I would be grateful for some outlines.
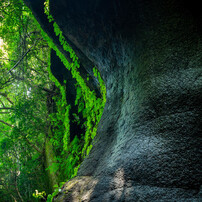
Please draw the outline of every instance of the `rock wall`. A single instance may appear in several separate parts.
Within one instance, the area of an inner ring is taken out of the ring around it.
[[[74,179],[65,185],[62,191],[55,201],[149,201],[200,201],[201,169],[201,154],[200,150],[202,126],[202,54],[201,15],[196,4],[191,5],[179,0],[164,0],[110,0],[85,0],[50,0],[50,6],[51,12],[67,38],[89,61],[97,66],[106,84],[107,92],[107,101],[94,143],[94,146],[90,154],[84,161],[79,171],[79,177]]]

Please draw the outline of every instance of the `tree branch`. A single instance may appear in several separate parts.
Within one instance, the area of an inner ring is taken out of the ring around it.
[[[4,103],[0,100],[1,103],[3,107],[5,107]]]
[[[7,79],[9,80],[5,81],[5,83],[0,83],[1,87],[0,85],[0,89],[3,89],[6,84],[7,86],[11,85],[11,82],[13,82],[13,79]]]
[[[5,183],[0,179],[0,181],[3,183],[1,185],[4,187],[11,197],[12,199],[13,197],[14,202],[17,202],[17,199],[15,198],[10,190],[11,189],[7,187],[9,186],[5,185],[7,184]]]
[[[41,154],[43,153],[37,146],[33,144],[26,138],[24,134],[23,134],[25,141],[33,148],[38,152]],[[2,120],[0,120],[0,122],[10,127],[14,128],[14,126]]]
[[[23,198],[22,197],[18,188],[18,185],[17,180],[18,176],[16,174],[15,181],[15,188],[19,197],[22,202],[24,202]]]
[[[15,110],[13,108],[7,107],[4,107],[0,108],[0,110]]]
[[[0,60],[6,60],[14,62],[17,62],[15,60],[11,60],[6,58],[0,58]]]
[[[0,91],[0,95],[1,95],[7,99],[12,105],[13,103],[6,93],[1,93]]]
[[[43,153],[40,149],[33,144],[25,137],[24,138],[28,144],[32,147],[38,152],[41,154]]]
[[[34,81],[30,79],[27,79],[14,75],[14,73],[12,72],[9,73],[13,76],[12,77],[19,81],[24,81],[25,79],[25,83],[26,82],[33,88],[38,88],[50,94],[53,94],[55,92],[45,87],[43,87],[40,85],[38,85],[34,84]]]
[[[34,43],[24,54],[21,58],[9,71],[9,73],[15,69],[22,61],[25,57],[31,50],[36,44],[39,40],[42,40],[40,39],[36,39]]]
[[[8,126],[13,128],[14,126],[2,120],[0,120],[0,123],[2,123]]]

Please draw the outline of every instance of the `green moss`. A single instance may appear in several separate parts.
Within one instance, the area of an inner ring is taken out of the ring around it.
[[[87,120],[85,124],[87,125],[86,129],[85,138],[84,136],[85,143],[82,150],[82,156],[84,159],[86,155],[88,155],[92,147],[91,143],[96,134],[97,128],[98,123],[101,117],[105,102],[106,102],[106,89],[103,81],[97,69],[95,67],[93,70],[94,74],[98,79],[100,84],[100,88],[102,95],[102,99],[96,97],[95,93],[91,91],[90,90],[83,79],[80,75],[78,70],[77,70],[79,67],[79,63],[78,58],[73,50],[65,40],[65,38],[62,33],[62,32],[56,22],[54,22],[53,25],[55,33],[59,38],[59,40],[65,51],[69,52],[73,62],[70,64],[63,54],[60,52],[51,39],[47,39],[47,36],[45,37],[48,41],[49,45],[54,49],[61,60],[66,67],[68,69],[71,71],[73,78],[75,78],[76,79],[78,84],[77,93],[75,104],[82,103],[84,103],[79,105],[79,112],[82,111],[84,116]],[[49,1],[47,0],[45,3],[45,12],[47,15],[50,22],[54,21],[53,17],[50,15],[49,10]],[[69,119],[65,119],[66,122]],[[65,139],[67,140],[66,136]]]
[[[71,106],[67,104],[66,97],[66,85],[61,85],[51,72],[50,67],[50,58],[48,58],[49,64],[48,70],[50,78],[60,90],[60,95],[53,98],[55,100],[57,109],[57,113],[50,114],[50,120],[54,130],[54,135],[51,140],[51,141],[54,146],[55,150],[60,151],[59,155],[56,151],[57,155],[58,165],[60,166],[60,170],[68,180],[75,176],[76,176],[79,167],[84,158],[88,155],[92,147],[92,140],[96,135],[97,127],[101,117],[102,113],[106,100],[106,90],[105,85],[97,69],[95,67],[93,70],[94,74],[98,79],[102,96],[102,98],[97,98],[95,92],[91,91],[80,74],[78,70],[80,66],[78,58],[73,50],[66,41],[59,27],[52,17],[49,12],[49,1],[47,0],[44,5],[45,5],[44,10],[49,20],[53,25],[56,36],[58,36],[60,42],[63,47],[63,49],[69,53],[73,63],[70,63],[57,47],[47,33],[46,34],[35,19],[37,27],[41,30],[42,37],[48,42],[49,47],[53,49],[61,60],[67,69],[71,71],[72,77],[76,79],[77,83],[77,93],[75,103],[75,105],[78,105],[78,113],[82,113],[85,120],[87,121],[84,123],[86,130],[86,132],[80,140],[76,137],[70,144],[70,128],[69,111]],[[63,143],[63,149],[61,150],[61,143]]]

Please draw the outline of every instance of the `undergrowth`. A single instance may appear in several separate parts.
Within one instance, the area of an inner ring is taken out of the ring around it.
[[[71,143],[70,140],[70,126],[69,113],[71,106],[67,104],[66,97],[66,87],[65,83],[69,81],[65,81],[63,85],[57,80],[51,72],[50,68],[51,64],[49,59],[48,58],[49,64],[48,70],[50,78],[60,90],[60,94],[54,97],[53,98],[56,104],[57,109],[55,113],[50,114],[49,118],[52,126],[54,135],[50,140],[54,147],[56,154],[57,152],[56,159],[57,165],[54,164],[54,168],[49,168],[52,172],[56,172],[59,170],[65,180],[66,181],[76,176],[79,167],[84,159],[89,153],[92,147],[92,141],[96,135],[97,127],[101,117],[106,100],[106,90],[105,85],[100,75],[100,74],[96,68],[93,69],[94,75],[98,80],[100,85],[100,89],[102,96],[101,98],[97,98],[95,92],[90,90],[81,76],[79,72],[80,63],[78,58],[73,50],[66,41],[61,30],[49,12],[49,0],[46,0],[44,10],[48,18],[50,23],[53,25],[55,34],[59,39],[60,43],[65,51],[69,53],[72,61],[71,64],[67,59],[56,46],[53,41],[48,35],[41,27],[35,19],[38,28],[39,28],[43,37],[47,42],[50,48],[52,48],[68,70],[71,71],[72,77],[76,79],[77,83],[76,87],[77,89],[77,93],[75,103],[78,107],[78,113],[82,113],[84,119],[86,120],[84,124],[85,128],[85,134],[77,134],[81,136],[80,140],[77,135]],[[53,196],[58,192],[59,188],[57,187],[56,191],[51,195],[48,196],[48,201],[52,201]]]

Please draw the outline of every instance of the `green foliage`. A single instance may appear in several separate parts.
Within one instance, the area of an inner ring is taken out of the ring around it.
[[[0,3],[0,17],[0,38],[3,42],[0,48],[0,58],[4,58],[0,61],[0,108],[5,108],[0,111],[0,198],[10,201],[14,200],[19,201],[31,201],[46,197],[45,192],[48,196],[49,201],[60,191],[58,186],[52,195],[47,194],[50,193],[51,175],[61,181],[68,180],[77,175],[78,168],[84,159],[89,153],[92,147],[92,141],[96,134],[98,123],[101,117],[105,102],[106,91],[104,83],[99,73],[95,67],[93,70],[94,74],[99,80],[102,98],[97,98],[94,92],[89,89],[79,72],[80,64],[78,58],[72,49],[66,41],[59,27],[54,21],[53,17],[49,13],[48,1],[45,2],[45,12],[50,22],[53,25],[55,33],[58,37],[63,49],[69,53],[73,63],[69,63],[65,56],[60,52],[54,43],[42,29],[27,7],[23,4],[21,0],[2,0]],[[66,98],[66,81],[61,85],[53,75],[50,69],[50,48],[55,50],[57,54],[67,69],[71,71],[73,77],[77,82],[76,86],[77,92],[75,103],[78,107],[78,112],[73,115],[76,120],[70,120],[70,110],[72,106],[68,105]],[[82,127],[85,127],[85,134],[79,134],[70,143],[70,121],[80,124],[82,124],[78,114],[82,114],[85,121]],[[34,190],[46,190],[42,192],[34,192]]]
[[[47,200],[47,202],[52,202],[53,198],[61,191],[61,189],[65,183],[66,182],[60,182],[60,186],[56,185],[54,187],[55,189],[53,193],[48,195]]]
[[[77,137],[71,144],[69,141],[69,120],[68,115],[70,106],[67,106],[65,112],[65,117],[63,123],[66,127],[66,131],[63,137],[63,145],[64,151],[68,152],[68,157],[65,162],[66,166],[62,164],[62,166],[66,167],[65,171],[69,174],[65,176],[70,179],[76,175],[79,166],[82,161],[89,153],[92,147],[92,141],[96,134],[98,124],[101,117],[105,102],[106,102],[106,89],[103,81],[97,69],[95,68],[93,69],[94,75],[98,78],[100,85],[100,89],[102,94],[102,98],[97,98],[94,92],[90,91],[90,90],[79,73],[78,68],[80,67],[79,63],[78,58],[73,50],[66,41],[59,27],[52,17],[49,12],[49,1],[45,1],[45,12],[47,15],[50,22],[53,22],[53,25],[56,36],[58,36],[63,49],[69,53],[71,58],[73,62],[70,64],[63,54],[59,50],[53,42],[43,30],[42,31],[44,39],[46,39],[50,47],[54,49],[67,69],[71,71],[72,75],[77,81],[77,94],[75,104],[78,105],[78,113],[82,112],[83,116],[86,120],[84,124],[86,128],[86,132],[84,135],[83,139],[79,141]],[[66,106],[64,86],[61,86],[58,81],[51,76],[52,80],[55,81],[56,85],[60,88],[63,99],[61,105]],[[61,116],[57,116],[59,121],[60,117]],[[58,99],[57,103],[61,101]]]
[[[47,199],[45,198],[46,196],[46,192],[45,191],[39,192],[37,191],[39,190],[35,190],[35,193],[33,193],[33,197],[39,199]]]
[[[43,148],[46,135],[46,129],[49,124],[47,120],[48,116],[46,103],[47,93],[44,89],[51,91],[53,84],[49,79],[47,69],[47,62],[43,59],[48,56],[47,51],[49,48],[46,43],[42,38],[39,31],[35,26],[33,17],[30,12],[20,0],[2,0],[0,3],[0,57],[0,121],[0,201],[23,201],[34,201],[32,194],[35,188],[48,191],[48,180],[44,166],[44,159]]]

